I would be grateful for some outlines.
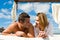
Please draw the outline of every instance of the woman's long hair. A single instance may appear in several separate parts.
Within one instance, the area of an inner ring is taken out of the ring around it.
[[[48,22],[47,17],[45,13],[38,13],[37,16],[39,18],[39,22],[41,26],[41,27],[38,28],[43,31],[44,31],[45,27],[47,27],[49,23]]]

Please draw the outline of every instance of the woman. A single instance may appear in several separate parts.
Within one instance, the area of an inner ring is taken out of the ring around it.
[[[36,17],[36,23],[34,27],[35,37],[40,37],[45,38],[49,36],[47,35],[52,35],[53,34],[52,31],[52,26],[48,21],[46,15],[43,13],[38,13]]]

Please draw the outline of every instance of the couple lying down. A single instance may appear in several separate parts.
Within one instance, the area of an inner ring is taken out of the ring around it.
[[[13,23],[9,25],[10,26],[6,28],[2,33],[2,35],[7,35],[16,36],[29,38],[39,37],[46,38],[50,35],[51,37],[53,33],[52,30],[52,26],[48,21],[46,15],[43,13],[39,13],[37,14],[35,24],[33,26],[30,22],[30,16],[26,13],[24,12],[20,14],[18,18],[18,21],[17,22],[13,22]]]

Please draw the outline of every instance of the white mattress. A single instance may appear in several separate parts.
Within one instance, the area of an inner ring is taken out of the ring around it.
[[[8,36],[0,35],[0,40],[60,40],[60,35],[55,35],[52,37],[49,36],[49,39],[45,39],[39,38],[26,38],[14,36]]]

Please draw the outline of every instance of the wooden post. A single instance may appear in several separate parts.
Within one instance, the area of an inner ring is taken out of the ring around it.
[[[60,0],[13,0],[16,2],[60,2]]]

